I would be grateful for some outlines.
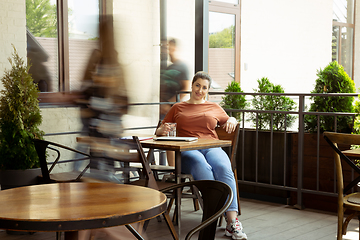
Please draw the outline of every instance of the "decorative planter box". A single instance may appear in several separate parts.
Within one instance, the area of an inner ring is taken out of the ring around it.
[[[285,186],[297,187],[298,165],[298,132],[290,132],[286,133],[286,145],[284,132],[273,132],[272,167],[272,184],[283,186],[285,181]],[[243,145],[243,134],[241,129],[240,132],[237,156],[237,169],[238,179],[252,182],[256,182],[256,131],[252,129],[244,129],[244,148]],[[319,138],[319,186],[318,190],[331,193],[336,192],[335,171],[334,158],[333,151],[321,134]],[[304,140],[303,171],[303,189],[317,190],[317,138],[317,134],[304,133]],[[257,186],[250,184],[239,183],[240,196],[270,201],[274,201],[292,205],[297,204],[297,192]],[[267,131],[258,131],[258,160],[257,167],[258,169],[257,182],[270,184],[270,140],[271,132]],[[315,194],[303,193],[303,205],[307,208],[311,208],[333,212],[337,212],[337,197],[326,196]],[[352,175],[351,168],[345,164],[343,167],[345,177],[344,183],[350,183]],[[339,145],[342,150],[351,148],[347,145]],[[242,154],[244,154],[244,162],[242,162]],[[284,162],[284,156],[286,156],[286,160]],[[244,165],[244,174],[242,169]],[[284,170],[286,174],[284,178]]]
[[[272,164],[270,164],[271,146],[271,131],[258,131],[258,162],[256,163],[256,131],[253,129],[244,129],[244,148],[243,145],[243,131],[241,128],[239,138],[239,142],[237,154],[237,169],[238,179],[247,181],[256,182],[256,166],[257,164],[257,182],[262,183],[281,185],[288,184],[290,180],[291,165],[287,162],[290,157],[290,151],[291,141],[289,133],[279,132],[273,132],[272,155]],[[259,198],[264,200],[282,202],[286,204],[290,195],[288,191],[249,185],[240,183],[239,185],[240,195],[244,197]],[[244,153],[244,163],[242,163],[242,157]],[[242,169],[244,165],[244,177]],[[270,171],[272,168],[272,174],[270,177]],[[286,174],[284,176],[284,170]]]
[[[39,177],[42,173],[41,172],[41,168],[33,168],[35,169],[17,170],[0,170],[0,178],[1,190],[17,187],[38,184],[38,175]]]
[[[320,134],[319,139],[319,186],[318,190],[321,191],[332,193],[336,192],[334,153],[333,149],[329,145],[324,138],[322,134]],[[303,189],[317,190],[317,134],[313,133],[305,133],[304,136],[303,170]],[[307,208],[311,208],[333,212],[337,212],[337,197],[309,194],[304,192],[303,197],[303,205]],[[298,166],[298,133],[292,133],[291,152],[291,186],[297,186]],[[351,169],[347,164],[343,164],[343,170],[345,178],[344,180],[344,184],[351,182],[351,175],[352,177]],[[291,192],[291,204],[297,204],[297,192]],[[349,145],[343,145],[339,144],[339,148],[343,150],[351,148]]]

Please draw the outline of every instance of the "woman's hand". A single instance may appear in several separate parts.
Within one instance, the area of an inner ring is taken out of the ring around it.
[[[223,126],[223,128],[227,131],[225,132],[230,133],[234,132],[238,123],[236,119],[234,117],[230,117],[227,121]]]
[[[156,136],[162,136],[167,135],[170,131],[170,127],[168,123],[163,123],[160,125],[161,126],[157,128],[156,132]]]

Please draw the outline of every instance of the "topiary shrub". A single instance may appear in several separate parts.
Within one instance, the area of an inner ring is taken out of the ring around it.
[[[320,69],[317,73],[318,78],[316,80],[315,89],[310,93],[355,93],[355,86],[354,82],[345,71],[344,68],[335,61],[333,61],[322,70]],[[331,96],[327,97],[319,96],[313,96],[309,98],[313,101],[310,106],[309,112],[354,112],[353,102],[355,97],[345,97]],[[313,132],[320,130],[320,132],[327,131],[335,131],[335,118],[332,116],[320,116],[320,124],[318,129],[317,122],[317,115],[304,115],[304,126],[306,131]],[[353,125],[353,118],[346,116],[337,116],[337,132],[351,132]]]
[[[244,95],[230,95],[230,94],[222,97],[222,102],[221,100],[220,106],[221,106],[226,109],[246,109],[248,105],[246,101],[246,99]],[[244,91],[242,91],[239,83],[234,81],[231,81],[225,90],[225,92],[238,92],[242,93]],[[237,119],[237,120],[241,120],[241,113],[239,112],[230,112],[229,110],[228,114],[229,114]]]
[[[254,95],[252,101],[252,105],[255,110],[262,110],[285,111],[291,111],[295,109],[296,103],[290,98],[285,96],[265,95]],[[258,115],[258,130],[270,129],[272,128],[278,131],[285,130],[285,124],[288,129],[292,125],[295,119],[295,116],[286,113],[286,121],[285,118],[285,114],[279,113],[273,113],[273,122],[271,126],[271,113],[262,113]],[[269,81],[269,79],[264,77],[258,80],[258,88],[253,90],[257,93],[284,93],[284,89],[279,85],[275,85]],[[254,112],[250,117],[250,119],[256,126],[256,115]]]
[[[32,139],[35,138],[42,138],[44,133],[38,128],[42,121],[39,105],[38,96],[39,91],[31,76],[28,73],[30,66],[26,66],[23,59],[19,56],[14,46],[14,52],[9,60],[11,66],[11,70],[7,70],[1,80],[3,87],[1,91],[0,106],[0,169],[6,170],[9,169],[26,169],[39,167],[39,161]]]
[[[358,100],[355,101],[354,111],[356,114],[356,118],[355,116],[353,128],[352,130],[354,134],[360,134],[360,102],[359,98],[360,100],[360,95],[358,95]],[[360,147],[360,146],[358,147],[359,149]]]

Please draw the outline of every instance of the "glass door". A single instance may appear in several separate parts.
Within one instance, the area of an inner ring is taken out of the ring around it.
[[[210,75],[213,79],[213,82],[211,91],[223,91],[231,81],[235,81],[240,82],[240,25],[240,9],[239,5],[218,3],[218,5],[214,4],[213,5],[209,4],[209,40],[208,69]],[[211,96],[209,100],[216,101],[221,101],[221,96]]]

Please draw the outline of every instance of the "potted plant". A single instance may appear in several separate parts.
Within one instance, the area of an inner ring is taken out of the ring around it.
[[[290,114],[280,113],[260,113],[258,114],[251,114],[249,118],[253,125],[257,127],[258,131],[254,129],[244,129],[244,144],[241,137],[239,138],[238,157],[237,165],[238,169],[238,173],[242,173],[241,156],[244,156],[244,180],[254,181],[257,175],[257,182],[278,184],[281,185],[284,181],[283,176],[284,167],[289,168],[289,164],[284,165],[284,160],[289,155],[289,151],[284,150],[289,146],[290,140],[286,131],[285,123],[289,128],[296,118]],[[252,100],[252,106],[254,110],[291,111],[295,109],[296,103],[290,98],[285,96],[265,95],[255,95]],[[285,202],[289,195],[287,191],[270,190],[263,188],[244,185],[240,187],[242,191],[252,194],[256,194],[279,198]],[[253,90],[257,93],[284,93],[284,89],[280,85],[276,85],[270,82],[268,78],[264,77],[258,80],[258,88]],[[273,174],[271,177],[269,169],[272,169]],[[255,152],[259,149],[258,153]],[[271,116],[273,119],[271,122]]]
[[[254,95],[252,102],[253,108],[256,110],[261,110],[284,111],[291,111],[295,109],[296,103],[290,98],[285,96],[265,95]],[[286,120],[284,114],[278,113],[273,113],[273,122],[271,126],[271,113],[263,113],[258,115],[258,122],[256,119],[256,114],[252,114],[250,118],[254,125],[258,124],[258,130],[269,129],[273,129],[277,131],[285,130],[285,126],[290,128],[296,117],[288,114],[286,114]],[[258,88],[253,90],[257,93],[284,93],[284,90],[281,85],[276,85],[270,82],[268,78],[264,77],[258,80]]]
[[[355,93],[356,90],[354,82],[345,71],[344,68],[335,61],[333,61],[322,70],[320,69],[317,74],[318,78],[316,80],[315,89],[310,93]],[[309,98],[313,101],[310,106],[309,112],[354,112],[353,101],[354,103],[354,97],[347,97],[331,96],[327,97],[319,96],[313,96]],[[337,119],[337,132],[345,132],[350,133],[353,126],[353,121],[352,117],[344,116],[339,116]],[[319,129],[321,132],[326,131],[334,131],[335,118],[331,116],[320,116],[320,124]],[[305,130],[311,133],[317,131],[317,115],[305,115],[304,120]]]
[[[225,109],[245,109],[249,106],[244,95],[231,95],[229,94],[222,97],[222,100],[219,105]],[[235,81],[231,81],[225,90],[225,92],[236,92],[243,93],[243,91],[242,91],[239,83]],[[232,112],[228,111],[228,115],[229,114],[234,117],[238,120],[241,120],[241,113],[239,112]]]
[[[319,116],[319,127],[318,124],[318,115],[304,115],[304,127],[306,132],[303,138],[303,187],[307,189],[315,189],[319,188],[320,191],[333,192],[335,178],[334,177],[334,169],[333,150],[326,142],[321,133],[325,131],[335,131],[335,120],[334,116]],[[323,69],[318,70],[314,90],[310,93],[355,93],[355,84],[345,71],[343,67],[334,60]],[[308,112],[354,112],[353,102],[355,97],[330,96],[328,97],[318,96],[309,97],[312,101]],[[306,207],[323,206],[329,209],[336,205],[336,197],[331,197],[312,199],[312,195],[303,194],[303,202]],[[353,126],[353,118],[346,116],[338,116],[336,120],[337,121],[336,132],[351,133]],[[294,141],[292,144],[292,151],[293,155],[291,161],[294,167],[292,170],[292,182],[296,187],[297,181],[297,174],[298,170],[297,166],[298,142]],[[317,163],[321,168],[318,186],[316,176],[313,169],[317,169]],[[345,150],[351,146],[343,146]],[[317,149],[317,144],[319,144],[319,152]],[[294,139],[298,138],[294,133]],[[293,197],[296,198],[295,192]]]
[[[11,65],[11,70],[6,70],[1,80],[3,87],[1,91],[0,106],[0,170],[2,170],[0,174],[0,181],[8,180],[9,176],[13,176],[18,173],[21,179],[25,179],[25,169],[37,169],[30,172],[30,184],[35,183],[37,176],[41,174],[39,166],[39,160],[33,142],[33,138],[41,138],[44,134],[38,127],[42,121],[39,105],[38,96],[39,91],[31,76],[28,72],[30,68],[18,54],[15,47],[13,46],[14,51],[9,61]],[[2,183],[2,188],[11,185],[17,185],[17,180],[10,180],[15,182]],[[27,183],[21,184],[18,185],[27,185]]]

